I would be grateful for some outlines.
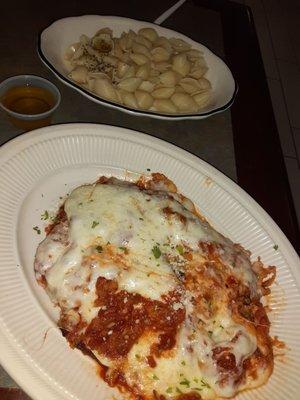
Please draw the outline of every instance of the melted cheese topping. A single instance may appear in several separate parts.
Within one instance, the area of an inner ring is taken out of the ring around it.
[[[213,399],[217,396],[230,397],[238,391],[238,386],[233,377],[221,372],[217,360],[219,349],[225,349],[235,361],[236,368],[240,370],[244,359],[256,352],[257,344],[256,334],[233,320],[225,298],[213,299],[213,305],[207,304],[215,312],[203,313],[194,304],[200,294],[183,283],[189,267],[190,285],[198,276],[197,268],[204,265],[209,282],[216,282],[222,270],[218,272],[213,261],[208,261],[208,254],[202,244],[213,243],[218,249],[218,258],[224,269],[246,285],[252,294],[257,291],[256,279],[246,252],[237,251],[232,242],[214,230],[208,223],[182,204],[178,195],[161,191],[142,190],[135,185],[112,184],[83,185],[73,191],[64,204],[68,225],[68,240],[63,243],[58,233],[50,234],[38,248],[35,263],[37,278],[44,277],[49,295],[60,306],[65,319],[65,328],[70,329],[81,321],[89,325],[98,314],[101,307],[94,305],[97,299],[96,284],[99,277],[118,282],[118,290],[140,295],[148,300],[164,302],[167,295],[175,291],[181,293],[180,298],[172,306],[174,310],[184,308],[186,317],[178,332],[175,347],[155,359],[155,366],[150,366],[147,358],[151,352],[151,346],[159,341],[159,332],[149,332],[143,335],[131,348],[121,367],[127,383],[136,392],[151,398],[154,390],[165,397],[173,397],[183,393],[196,392],[204,399]],[[116,361],[94,350],[97,357],[105,366],[120,368],[120,360]],[[193,262],[189,260],[188,254],[194,255]],[[228,361],[228,354],[221,362]]]
[[[141,387],[141,391],[150,395],[154,389],[158,393],[168,396],[175,396],[179,394],[195,391],[202,396],[203,399],[213,399],[217,396],[228,397],[232,397],[236,392],[236,388],[232,380],[223,386],[217,383],[219,377],[215,363],[211,356],[211,352],[214,345],[214,341],[210,340],[207,336],[195,331],[190,327],[184,326],[179,335],[176,347],[172,352],[172,356],[159,359],[157,366],[153,368],[149,367],[147,360],[151,341],[147,338],[141,341],[133,347],[128,357],[128,370],[126,370],[126,376],[131,385],[138,383]],[[248,356],[254,352],[256,348],[256,343],[255,338],[249,336],[245,330],[232,350],[237,361]],[[236,332],[240,331],[240,327],[236,326],[230,326],[223,335],[222,345],[226,346],[232,337],[230,333],[235,330]],[[214,339],[221,339],[216,332]],[[192,340],[187,339],[192,335]]]

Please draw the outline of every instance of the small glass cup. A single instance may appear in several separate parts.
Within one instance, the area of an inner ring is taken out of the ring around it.
[[[0,106],[6,113],[10,121],[17,127],[27,131],[49,125],[54,111],[56,110],[60,103],[61,97],[60,93],[57,87],[49,81],[38,76],[32,75],[19,75],[7,79],[0,83]]]

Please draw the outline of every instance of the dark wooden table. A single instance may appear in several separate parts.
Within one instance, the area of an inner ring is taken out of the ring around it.
[[[32,73],[46,77],[58,86],[62,94],[62,104],[54,119],[54,123],[71,122],[96,122],[122,126],[138,130],[171,142],[193,153],[211,163],[234,180],[254,198],[272,217],[287,236],[298,252],[300,252],[300,236],[280,144],[258,42],[250,9],[237,3],[219,0],[189,0],[164,22],[163,26],[179,31],[206,45],[226,61],[233,73],[239,88],[235,102],[231,109],[205,120],[193,121],[160,121],[145,117],[139,118],[94,104],[58,81],[41,63],[38,57],[36,48],[39,32],[54,21],[63,17],[87,14],[118,15],[152,22],[175,2],[175,0],[153,0],[149,3],[136,0],[126,1],[119,0],[108,1],[80,0],[43,2],[36,0],[30,0],[17,5],[10,1],[2,5],[1,22],[3,32],[0,38],[0,52],[1,56],[0,75],[1,80],[13,75],[25,73]],[[5,373],[0,371],[0,400],[24,400],[28,398]],[[0,113],[0,144],[22,133],[13,127],[5,120],[4,115]]]

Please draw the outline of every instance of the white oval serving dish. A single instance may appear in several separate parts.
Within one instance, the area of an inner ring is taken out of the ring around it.
[[[127,18],[112,16],[86,15],[77,17],[70,17],[58,20],[45,29],[39,37],[38,52],[41,59],[45,64],[62,82],[76,90],[86,97],[95,102],[113,108],[122,110],[125,112],[139,116],[148,116],[156,118],[168,120],[189,119],[202,119],[219,112],[223,111],[232,105],[237,90],[237,86],[229,68],[222,60],[206,47],[199,43],[182,34],[152,23]],[[72,44],[79,41],[80,34],[84,34],[90,37],[94,35],[96,31],[103,27],[110,27],[113,31],[114,36],[119,36],[121,33],[130,29],[137,31],[141,28],[146,27],[152,27],[156,29],[159,34],[169,38],[173,37],[180,38],[191,44],[193,48],[200,50],[204,53],[204,57],[209,68],[206,76],[212,84],[213,100],[211,105],[196,113],[192,114],[164,114],[156,112],[134,109],[112,102],[100,97],[84,88],[70,79],[64,61],[64,54],[67,48]]]
[[[274,372],[267,384],[257,389],[244,392],[237,396],[235,400],[299,400],[300,386],[299,374],[300,366],[300,260],[288,240],[275,223],[259,205],[236,184],[220,172],[202,160],[177,147],[156,138],[131,130],[111,126],[91,124],[67,124],[53,126],[37,130],[21,135],[2,146],[0,152],[0,362],[21,387],[35,400],[112,400],[125,400],[117,390],[109,387],[100,379],[95,362],[77,350],[71,349],[56,325],[57,311],[44,291],[36,282],[33,265],[35,252],[38,244],[44,237],[43,229],[48,223],[40,219],[45,210],[56,211],[60,202],[74,187],[95,181],[102,175],[115,176],[120,179],[130,179],[138,174],[148,174],[155,171],[163,173],[175,182],[181,192],[192,200],[205,218],[220,232],[251,251],[253,261],[259,256],[266,265],[276,265],[277,275],[269,300],[271,325],[271,335],[276,336],[286,344],[284,355],[275,357]],[[37,225],[41,231],[40,235],[33,229]]]

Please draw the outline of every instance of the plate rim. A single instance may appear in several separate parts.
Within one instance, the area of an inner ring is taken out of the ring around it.
[[[235,100],[238,90],[238,85],[229,67],[222,57],[217,56],[209,47],[197,42],[208,50],[223,63],[225,67],[231,75],[233,82],[233,92],[231,97],[226,104],[210,111],[196,114],[182,114],[178,115],[155,113],[155,112],[129,108],[124,105],[120,105],[95,95],[79,85],[72,81],[66,76],[60,73],[56,68],[47,58],[42,49],[42,35],[57,22],[72,19],[79,19],[85,17],[97,17],[104,18],[102,17],[141,22],[146,24],[160,27],[166,29],[175,33],[179,33],[187,38],[196,42],[195,40],[184,34],[148,21],[126,17],[110,15],[84,14],[85,15],[66,17],[59,19],[51,23],[42,30],[38,35],[37,50],[38,56],[44,64],[59,80],[97,104],[106,105],[114,109],[120,110],[132,115],[141,116],[148,116],[154,118],[165,120],[183,120],[190,119],[194,120],[207,118],[212,115],[222,112],[231,107]]]
[[[267,233],[272,239],[277,235],[276,241],[279,245],[279,250],[296,282],[299,290],[300,288],[300,259],[293,247],[276,223],[254,199],[233,181],[216,168],[200,158],[166,141],[138,131],[111,125],[88,123],[72,123],[68,124],[60,124],[38,129],[13,138],[0,147],[0,166],[14,155],[36,142],[68,136],[72,133],[84,135],[91,135],[90,129],[95,129],[94,135],[104,136],[104,129],[111,137],[126,141],[129,139],[139,144],[146,144],[156,151],[179,155],[181,161],[193,167],[197,164],[205,170],[214,181],[244,207]],[[36,370],[32,364],[26,361],[26,357],[21,357],[19,351],[12,345],[13,338],[9,336],[5,329],[0,329],[0,336],[0,357],[2,366],[25,391],[34,399],[39,399],[41,395],[47,400],[61,398],[62,394],[57,385],[50,385],[48,377],[36,374]],[[0,319],[1,327],[4,322]],[[66,398],[66,392],[63,397]]]

